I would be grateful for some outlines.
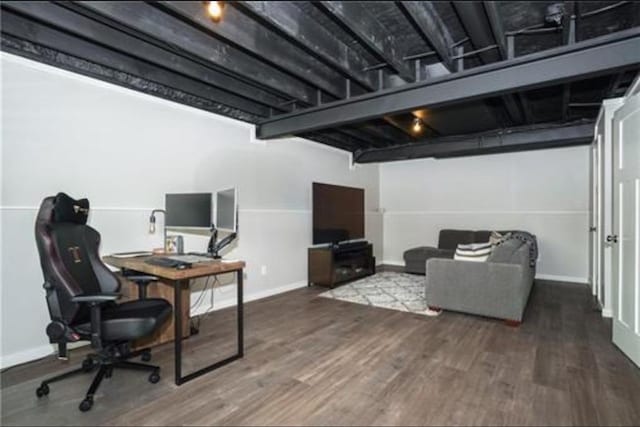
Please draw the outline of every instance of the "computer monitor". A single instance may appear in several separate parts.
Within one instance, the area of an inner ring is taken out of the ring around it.
[[[237,193],[236,188],[231,188],[229,189],[221,190],[216,193],[216,212],[215,225],[218,230],[230,232],[234,233],[237,232]]]
[[[166,194],[165,199],[166,221],[165,220],[166,227],[171,228],[204,229],[210,229],[212,224],[212,193],[184,193],[182,194]]]

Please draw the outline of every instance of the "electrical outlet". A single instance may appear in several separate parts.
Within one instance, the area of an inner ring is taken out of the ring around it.
[[[263,276],[267,275],[267,267],[266,265],[262,265],[261,268],[261,273]]]

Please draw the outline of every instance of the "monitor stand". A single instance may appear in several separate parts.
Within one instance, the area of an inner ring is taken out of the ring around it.
[[[219,253],[223,248],[227,246],[237,237],[237,233],[232,233],[225,237],[219,241],[217,239],[218,233],[218,229],[213,229],[208,245],[207,251],[207,255],[214,259],[220,259],[222,258]]]

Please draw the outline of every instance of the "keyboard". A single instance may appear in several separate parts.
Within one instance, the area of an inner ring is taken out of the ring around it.
[[[189,263],[194,263],[211,262],[215,260],[211,257],[205,256],[188,254],[186,255],[174,255],[166,256],[165,258],[177,261]]]
[[[165,257],[153,257],[144,261],[145,263],[158,266],[172,268],[179,268],[177,267],[189,268],[192,266],[191,263],[183,261],[173,259]]]

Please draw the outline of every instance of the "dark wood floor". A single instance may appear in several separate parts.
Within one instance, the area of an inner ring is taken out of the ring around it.
[[[640,425],[640,371],[610,343],[610,325],[593,309],[589,290],[583,285],[536,283],[522,327],[511,328],[498,321],[451,313],[432,318],[316,297],[319,289],[302,289],[246,305],[246,358],[178,388],[173,384],[171,346],[154,350],[154,361],[162,366],[164,377],[159,384],[151,385],[142,373],[117,371],[100,389],[92,412],[80,413],[76,408],[92,378],[88,375],[52,385],[50,396],[37,400],[34,392],[41,378],[67,368],[52,358],[2,372],[2,424],[96,425],[249,425],[253,424],[346,425]],[[193,363],[232,352],[230,344],[234,331],[234,312],[228,310],[216,313],[203,322],[202,333],[187,340],[187,356]],[[83,351],[76,351],[72,363],[79,363]]]

